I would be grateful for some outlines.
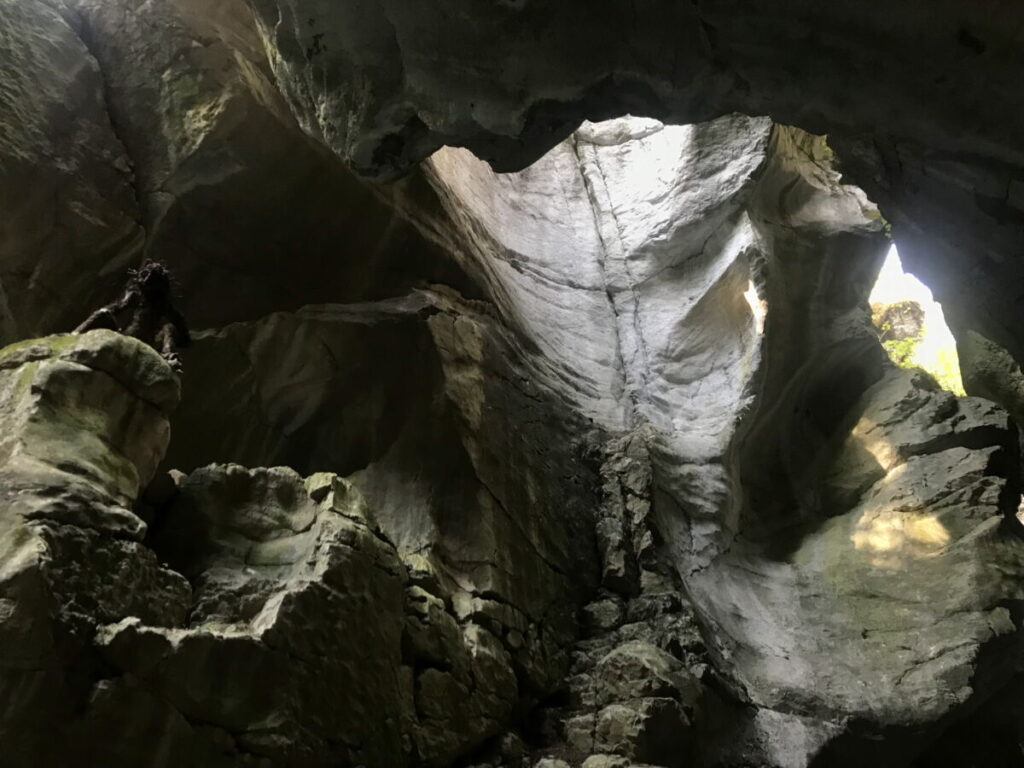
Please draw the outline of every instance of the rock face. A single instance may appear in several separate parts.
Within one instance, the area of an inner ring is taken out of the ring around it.
[[[755,705],[757,715],[726,737],[732,760],[796,766],[870,748],[876,736],[886,732],[888,761],[909,760],[923,721],[940,724],[1004,672],[989,673],[983,648],[1017,628],[1002,606],[1019,599],[1012,580],[983,577],[984,588],[967,575],[998,561],[1015,573],[1019,544],[1007,530],[1018,490],[1013,429],[998,410],[938,392],[933,382],[889,370],[869,326],[866,298],[880,259],[877,216],[856,190],[839,185],[822,143],[753,121],[728,119],[690,130],[620,123],[586,129],[560,148],[525,173],[499,179],[466,155],[456,164],[441,152],[429,169],[461,232],[451,249],[508,275],[496,300],[525,330],[556,348],[555,359],[577,365],[562,381],[605,381],[623,409],[599,408],[600,399],[584,398],[579,405],[611,429],[634,423],[647,424],[657,533],[686,586],[716,662],[740,702]],[[588,234],[580,214],[554,215],[554,234],[565,221],[576,230],[543,242],[538,263],[526,259],[531,228],[540,232],[553,177],[573,185],[574,164],[590,197],[597,235]],[[620,380],[587,354],[588,346],[558,339],[571,314],[589,305],[586,315],[619,340]],[[604,568],[605,583],[622,585],[636,562],[619,553]],[[594,620],[606,630],[623,621],[621,602],[596,602]],[[557,273],[555,248],[575,252],[575,285]],[[962,556],[976,566],[955,568],[966,577],[956,589],[937,575]],[[626,541],[621,522],[600,521],[599,542]],[[628,169],[654,167],[663,173],[632,180]],[[667,156],[665,148],[699,146],[695,155]],[[684,183],[689,173],[704,181],[698,192]],[[865,664],[879,678],[865,688]],[[560,301],[533,309],[556,290]],[[656,199],[666,219],[648,215]],[[849,717],[861,721],[857,732],[846,730]],[[589,249],[595,282],[587,285]],[[887,617],[876,634],[872,616]]]
[[[0,0],[0,196],[0,336],[7,342],[70,327],[115,289],[126,267],[147,256],[169,261],[195,332],[180,381],[150,348],[110,332],[29,339],[0,350],[0,750],[5,766],[495,768],[954,766],[997,764],[1019,754],[1022,539],[1019,433],[1021,343],[1010,312],[1021,244],[1014,183],[1020,166],[1015,10],[992,23],[981,6],[886,10],[794,4],[785,15],[718,2],[575,7],[513,2],[484,6],[185,0]],[[893,368],[872,329],[867,298],[888,244],[880,211],[851,178],[880,202],[909,263],[929,275],[958,332],[970,398],[955,398],[922,373]],[[823,138],[736,109],[830,132],[838,158]],[[678,121],[717,119],[685,126],[620,115],[628,110]],[[407,176],[385,187],[355,176]]]
[[[305,479],[285,468],[247,470],[236,465],[212,465],[188,475],[152,542],[155,549],[194,584],[194,599],[187,628],[166,630],[131,619],[103,628],[96,640],[107,663],[133,677],[189,720],[218,726],[216,733],[198,732],[178,746],[184,755],[221,746],[223,764],[244,764],[247,755],[266,757],[274,764],[446,765],[501,728],[517,696],[512,661],[498,637],[470,619],[461,624],[451,610],[451,597],[428,572],[409,572],[392,543],[382,536],[366,503],[350,483],[334,475],[320,474]]]
[[[966,7],[955,1],[893,8],[885,2],[822,4],[808,0],[757,9],[730,0],[711,0],[689,5],[663,0],[640,4],[504,2],[467,9],[458,0],[423,6],[392,0],[369,8],[348,2],[326,6],[313,0],[259,0],[253,4],[275,76],[304,130],[366,175],[387,176],[402,172],[444,144],[466,146],[504,170],[521,169],[558,143],[583,120],[639,113],[674,123],[694,123],[737,111],[832,135],[847,172],[878,202],[893,225],[907,267],[925,276],[941,301],[958,315],[958,326],[982,333],[1024,361],[1024,341],[1016,330],[1016,293],[1004,286],[1020,284],[1023,274],[1024,161],[1018,137],[1024,133],[1024,104],[1017,85],[1024,67],[1020,44],[1024,10],[991,0]]]
[[[880,1],[829,5],[802,0],[781,13],[721,0],[685,8],[667,0],[629,8],[590,3],[549,8],[523,1],[465,10],[456,1],[425,10],[392,0],[369,9],[347,2],[326,7],[311,0],[205,3],[186,0],[39,3],[29,6],[9,0],[3,22],[8,27],[11,87],[5,90],[5,113],[20,116],[5,134],[4,168],[46,167],[63,220],[46,215],[53,191],[21,195],[22,183],[4,186],[5,210],[18,211],[18,240],[8,233],[6,300],[25,303],[6,318],[44,318],[33,328],[12,329],[8,339],[69,324],[51,294],[95,268],[106,279],[75,284],[81,293],[108,294],[114,274],[144,250],[178,264],[203,324],[233,321],[229,306],[253,319],[263,312],[336,299],[340,286],[350,301],[396,293],[411,259],[437,277],[443,264],[370,190],[324,156],[323,145],[367,176],[389,176],[406,171],[444,144],[466,146],[505,170],[522,168],[559,143],[584,119],[643,113],[669,122],[692,123],[740,110],[832,136],[846,173],[882,205],[909,268],[925,276],[959,329],[980,333],[1024,361],[1024,346],[1014,325],[1016,295],[1005,287],[1020,282],[1022,178],[1019,32],[1022,12],[997,1],[892,9]],[[403,262],[368,272],[337,258],[341,241],[350,255],[403,253]],[[31,129],[59,116],[61,109],[80,115],[84,141]],[[303,282],[278,266],[294,257],[290,243],[305,242]],[[89,252],[91,261],[81,273],[65,268],[60,256],[68,248]],[[276,183],[255,202],[245,193],[269,168]],[[240,207],[247,209],[246,226],[223,226]],[[281,222],[273,213],[292,200],[296,213]],[[229,301],[219,287],[228,281],[239,288]],[[44,70],[48,81],[38,90],[31,78]],[[347,199],[345,206],[322,206],[334,196]],[[90,82],[74,88],[76,72]],[[315,295],[308,286],[334,286]]]
[[[642,429],[611,442],[605,449],[601,470],[603,498],[596,525],[603,569],[602,587],[583,609],[582,636],[571,652],[572,665],[560,699],[537,713],[543,753],[568,758],[575,765],[620,766],[638,762],[667,766],[693,765],[698,754],[698,729],[702,724],[708,692],[699,680],[707,674],[707,652],[692,606],[683,594],[674,568],[658,556],[652,517],[652,475],[648,451],[649,429]]]
[[[1001,577],[1019,568],[1020,544],[1006,533],[1016,501],[1015,436],[1004,413],[983,400],[958,400],[905,372],[890,372],[867,392],[853,410],[856,425],[831,459],[816,471],[820,485],[802,491],[811,502],[801,512],[819,511],[825,519],[758,521],[717,562],[688,581],[697,601],[714,605],[718,652],[729,658],[738,682],[760,707],[767,723],[759,749],[768,746],[775,765],[802,765],[803,758],[789,750],[807,750],[809,742],[827,743],[844,728],[832,715],[817,722],[793,715],[829,711],[906,729],[912,751],[925,723],[939,723],[988,686],[1001,684],[1015,668],[1014,654],[990,656],[984,649],[1018,644],[1018,626],[1012,616],[1021,597],[1014,577]],[[822,760],[848,759],[858,751],[877,760],[878,749],[848,733],[822,751]],[[898,761],[898,735],[889,733],[883,760]]]
[[[122,3],[5,0],[0,9],[4,80],[0,150],[0,201],[8,212],[1,227],[0,280],[2,287],[0,343],[72,328],[88,315],[87,307],[115,298],[127,268],[145,257],[165,260],[174,272],[185,315],[197,327],[220,325],[322,301],[353,301],[399,294],[423,277],[459,284],[458,274],[381,200],[382,192],[365,183],[302,133],[271,81],[245,4],[220,4],[216,14],[198,5],[130,1]],[[362,269],[365,255],[379,256],[375,270]]]
[[[6,761],[13,765],[44,765],[89,759],[82,739],[102,692],[91,686],[101,666],[90,646],[92,631],[99,624],[132,616],[154,626],[176,626],[186,619],[192,593],[186,578],[164,567],[142,543],[148,526],[131,511],[136,497],[152,475],[168,443],[168,415],[178,401],[178,383],[164,361],[146,345],[107,331],[96,331],[80,337],[56,336],[7,347],[0,354],[2,443],[0,471],[3,505],[0,563],[0,633],[4,651],[0,665],[3,706],[0,731]]]
[[[316,306],[197,336],[184,379],[185,390],[216,393],[184,404],[176,417],[169,464],[191,470],[193,461],[228,460],[252,465],[284,463],[309,473],[328,465],[347,473],[375,511],[379,525],[403,555],[446,573],[461,596],[460,619],[484,613],[522,636],[522,647],[512,649],[523,686],[533,695],[547,690],[566,666],[563,649],[575,632],[575,615],[564,606],[577,603],[596,581],[591,507],[596,501],[593,471],[582,458],[590,426],[579,416],[542,397],[517,366],[508,331],[481,307],[444,293],[423,292],[404,299],[369,304]],[[544,444],[553,431],[568,436],[563,444]],[[281,355],[290,344],[296,355]]]
[[[212,465],[182,479],[150,529],[130,508],[167,445],[167,415],[178,399],[177,382],[162,359],[149,348],[111,332],[97,331],[84,336],[52,337],[7,348],[2,355],[4,444],[3,663],[4,716],[0,733],[7,764],[207,765],[317,764],[447,765],[502,729],[518,696],[512,649],[528,648],[536,630],[523,618],[508,639],[514,609],[476,599],[433,570],[425,557],[404,563],[353,484],[330,473],[303,479],[292,470]]]
[[[94,302],[108,270],[120,272],[126,262],[122,255],[138,249],[143,238],[129,163],[107,114],[102,74],[60,7],[43,2],[27,4],[9,0],[0,5],[0,37],[3,41],[4,84],[0,98],[0,203],[6,212],[0,229],[0,341],[4,343],[75,326],[81,319],[72,314],[79,300]]]
[[[724,0],[683,7],[665,0],[623,9],[611,3],[550,7],[514,2],[468,10],[452,0],[428,9],[393,1],[368,9],[348,4],[323,7],[310,0],[259,0],[254,5],[276,74],[306,130],[366,171],[387,173],[428,154],[453,139],[505,165],[529,163],[573,129],[588,112],[623,113],[637,104],[677,123],[699,122],[739,108],[750,114],[767,113],[789,123],[814,121],[816,129],[875,130],[978,151],[1013,160],[1022,117],[1012,85],[1022,66],[1015,50],[1021,11],[989,2],[967,9],[948,2],[928,11],[908,7],[883,16],[884,4],[837,5],[824,12],[818,4],[799,1],[782,14],[771,8],[755,10]],[[902,66],[923,61],[926,70]]]

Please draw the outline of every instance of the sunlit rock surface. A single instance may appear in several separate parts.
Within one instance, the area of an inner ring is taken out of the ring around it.
[[[808,466],[785,501],[758,497],[765,506],[748,510],[751,522],[727,553],[689,580],[693,593],[712,605],[717,647],[750,699],[775,715],[775,722],[754,718],[753,729],[778,765],[804,765],[778,733],[790,732],[802,751],[842,733],[846,717],[903,728],[906,734],[889,733],[884,744],[861,743],[849,732],[821,751],[827,764],[857,755],[898,765],[916,749],[915,739],[927,740],[926,726],[943,720],[968,701],[999,688],[1017,667],[1020,543],[1008,532],[1018,496],[1016,435],[1003,412],[985,400],[954,398],[921,375],[891,370],[849,412],[836,436],[848,435],[837,449],[821,444],[821,464]],[[815,711],[815,721],[799,716]],[[903,757],[898,746],[905,737]]]
[[[1013,284],[1017,276],[1015,61],[1007,15],[994,27],[979,8],[892,9],[871,15],[799,5],[786,17],[717,2],[619,9],[511,3],[459,9],[264,0],[241,2],[0,2],[0,106],[0,199],[7,202],[0,256],[5,341],[73,327],[146,255],[169,261],[195,335],[180,384],[152,349],[107,332],[27,341],[0,352],[0,460],[6,498],[0,564],[0,754],[14,766],[572,766],[959,766],[1019,752],[1020,547],[1014,515],[1021,495],[1016,430],[992,402],[942,393],[926,375],[893,369],[872,330],[867,298],[888,244],[880,213],[859,188],[844,185],[825,140],[733,109],[830,131],[845,171],[884,205],[911,269],[928,263],[962,347],[976,341],[966,388],[1017,413]],[[947,747],[972,731],[987,737],[973,753]],[[387,187],[359,180],[342,162],[369,176],[409,175]],[[669,126],[624,112],[712,122]],[[916,45],[895,51],[892,40],[915,29]]]
[[[686,130],[623,122],[584,128],[525,173],[497,177],[462,150],[446,150],[433,158],[428,169],[458,229],[452,250],[487,269],[498,305],[570,372],[548,386],[562,390],[564,381],[602,382],[619,407],[607,408],[584,387],[580,406],[611,430],[647,424],[659,534],[693,600],[713,653],[740,700],[762,709],[729,736],[732,758],[800,766],[844,752],[876,756],[872,744],[883,732],[935,723],[997,687],[1012,662],[1012,651],[988,671],[979,650],[1018,630],[1002,602],[1018,598],[1014,584],[981,564],[1000,562],[1015,573],[1018,544],[1008,527],[1018,486],[1014,433],[1004,413],[975,401],[958,401],[926,379],[891,370],[871,329],[866,299],[885,248],[876,212],[856,189],[840,186],[823,143],[758,121],[730,118]],[[558,193],[583,182],[595,224],[560,207],[579,197]],[[617,364],[588,352],[603,332],[618,340]],[[918,742],[893,736],[887,748],[894,765],[911,758]],[[572,279],[560,276],[557,252],[574,251]],[[957,588],[937,576],[950,567],[964,574]],[[860,432],[883,460],[863,459]],[[530,239],[549,215],[552,237]],[[537,261],[523,257],[536,240],[541,244]],[[862,721],[856,736],[845,730],[851,716]],[[572,322],[581,311],[590,321],[585,330]],[[892,652],[901,632],[907,651]],[[869,625],[885,615],[880,636]],[[561,328],[587,333],[579,342]]]
[[[527,750],[577,760],[616,755],[654,765],[761,763],[788,767],[869,758],[906,765],[950,722],[982,701],[1016,670],[1018,545],[1008,526],[1019,490],[1016,438],[1005,414],[989,402],[942,393],[926,376],[892,369],[872,332],[866,298],[886,245],[873,209],[856,189],[841,186],[820,140],[759,120],[732,117],[687,129],[628,122],[586,126],[534,170],[501,178],[461,150],[447,150],[425,169],[430,188],[400,190],[403,210],[489,298],[471,300],[440,284],[388,301],[314,306],[198,334],[185,356],[185,394],[165,467],[184,468],[139,508],[154,524],[143,549],[144,523],[126,509],[115,519],[133,522],[131,554],[156,569],[140,590],[179,590],[151,607],[79,610],[84,646],[117,674],[77,666],[93,704],[71,728],[66,754],[100,755],[112,765],[184,760],[239,766],[260,758],[279,764],[449,765],[478,752],[518,765],[500,745],[517,709],[534,709]],[[121,353],[93,354],[117,380],[144,374],[164,415],[176,400],[177,382]],[[153,753],[140,741],[107,739],[130,709],[127,731],[166,733],[166,746]],[[162,456],[166,432],[161,437],[118,502],[128,507]],[[88,605],[89,580],[64,574],[59,581],[67,604]],[[65,341],[77,349],[91,338],[153,358],[150,350],[107,331]],[[548,205],[553,184],[580,185],[570,213]],[[113,566],[148,574],[118,548]],[[64,560],[86,557],[88,542],[62,552]],[[249,469],[213,460],[301,469]],[[82,503],[66,503],[64,515],[82,516]],[[17,708],[44,719],[46,708]]]
[[[365,6],[357,3],[324,4],[313,0],[256,0],[252,3],[274,75],[303,129],[367,176],[387,176],[404,171],[443,144],[467,146],[505,171],[522,169],[558,143],[583,120],[642,114],[675,123],[695,123],[737,111],[832,136],[846,173],[884,207],[909,269],[924,276],[959,326],[980,332],[1024,361],[1024,339],[1016,328],[1018,286],[1024,277],[1022,216],[1024,212],[1024,98],[1018,85],[1024,70],[1024,7],[996,1],[892,5],[886,1],[820,3],[808,0],[756,7],[733,0],[703,0],[698,4],[659,0],[644,3],[564,2],[556,5],[520,0],[466,7],[462,0],[448,0],[427,6],[395,0]]]

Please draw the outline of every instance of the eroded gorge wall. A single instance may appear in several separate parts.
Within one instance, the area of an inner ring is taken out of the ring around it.
[[[0,422],[4,508],[0,516],[0,747],[12,765],[510,767],[957,765],[1015,754],[1021,626],[1018,429],[993,401],[944,393],[926,374],[894,368],[871,328],[867,297],[889,244],[877,200],[955,318],[954,331],[978,345],[976,390],[1013,408],[1015,389],[991,385],[993,360],[1013,371],[1019,341],[1005,312],[1017,272],[1014,121],[958,127],[965,104],[938,100],[939,83],[881,121],[879,110],[917,81],[895,70],[874,96],[842,101],[857,79],[823,58],[818,76],[787,79],[797,59],[776,61],[754,39],[806,54],[830,43],[808,11],[781,21],[719,3],[617,12],[503,3],[495,10],[401,4],[122,2],[0,0],[0,323]],[[179,380],[152,350],[112,332],[60,336],[117,291],[127,269],[148,257],[167,262],[194,333]],[[1017,53],[972,11],[953,28],[953,49],[986,47],[951,76],[1002,94]],[[938,69],[952,68],[941,9],[917,41]],[[893,52],[890,31],[846,62],[859,77]],[[831,145],[803,130],[737,111],[836,132]],[[950,748],[970,732],[986,736],[984,750]],[[582,36],[556,55],[551,47],[570,25]],[[631,108],[684,125],[620,116]],[[909,9],[894,16],[901,30],[918,22]],[[648,41],[627,57],[618,39]],[[1010,189],[997,206],[981,187]]]

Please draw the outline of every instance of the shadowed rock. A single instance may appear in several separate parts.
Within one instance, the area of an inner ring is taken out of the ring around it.
[[[134,615],[155,626],[181,626],[192,598],[188,582],[180,575],[161,566],[154,554],[141,543],[147,525],[131,511],[136,496],[151,477],[168,443],[168,417],[179,397],[177,378],[155,351],[140,342],[105,330],[82,335],[58,336],[29,341],[0,350],[0,493],[3,497],[0,542],[0,680],[3,704],[0,735],[6,762],[19,766],[42,765],[89,758],[89,749],[77,739],[82,707],[95,692],[92,686],[100,672],[88,644],[96,625]]]

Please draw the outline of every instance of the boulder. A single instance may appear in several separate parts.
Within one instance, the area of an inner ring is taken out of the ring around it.
[[[88,752],[73,747],[79,707],[97,673],[96,660],[88,648],[96,625],[136,617],[158,627],[182,626],[191,602],[191,587],[181,575],[166,568],[142,542],[148,526],[131,511],[134,501],[155,470],[169,439],[168,417],[178,398],[178,379],[157,352],[135,340],[106,330],[86,334],[35,339],[0,349],[0,494],[3,498],[0,532],[0,681],[4,702],[0,736],[9,765],[22,766],[60,763]]]
[[[597,705],[606,705],[611,703],[651,697],[678,699],[691,714],[700,696],[699,685],[679,659],[644,641],[630,641],[614,649],[599,662],[595,671],[597,687]]]
[[[682,768],[690,762],[693,748],[693,738],[686,715],[677,701],[669,699],[645,698],[629,704],[612,704],[601,710],[597,716],[594,745],[596,751],[618,754],[639,762],[665,766],[669,768]]]

